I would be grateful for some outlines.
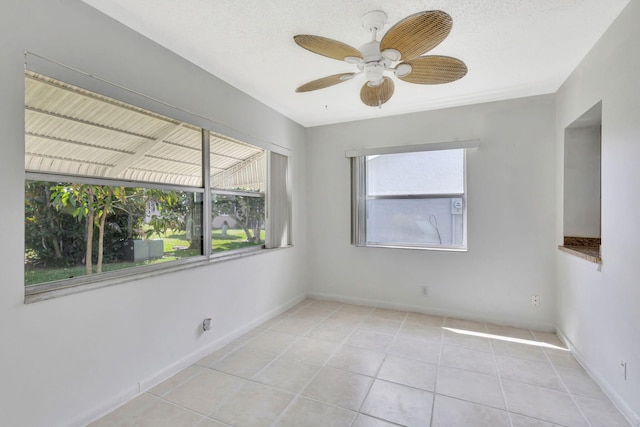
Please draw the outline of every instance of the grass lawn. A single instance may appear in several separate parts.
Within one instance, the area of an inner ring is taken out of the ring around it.
[[[134,262],[123,261],[103,265],[103,272],[111,271],[145,265],[158,264],[184,258],[201,255],[201,251],[197,249],[189,249],[189,243],[184,232],[175,233],[169,230],[165,235],[153,238],[163,240],[163,248],[164,256],[158,259]],[[85,276],[85,266],[81,265],[69,267],[48,268],[44,267],[36,267],[25,264],[25,286],[82,276]],[[229,229],[224,237],[219,229],[212,232],[212,252],[216,253],[253,246],[262,245],[265,237],[264,229],[261,233],[261,242],[246,242],[246,236],[243,230]],[[93,271],[95,272],[95,265]]]
[[[50,268],[37,267],[25,269],[25,286],[33,285],[52,281],[84,276],[86,275],[86,269],[84,265],[70,267]],[[103,264],[102,272],[113,271],[143,265],[149,265],[172,261],[180,258],[174,256],[165,256],[159,259],[135,262],[120,262],[108,264]],[[94,264],[92,272],[96,273],[96,267]]]
[[[248,242],[246,239],[246,235],[243,230],[229,229],[226,236],[223,236],[220,230],[214,230],[212,233],[212,252],[218,252],[231,250],[260,245],[264,244],[265,236],[264,230],[261,231],[260,242]]]

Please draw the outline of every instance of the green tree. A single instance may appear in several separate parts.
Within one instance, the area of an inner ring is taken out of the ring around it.
[[[28,255],[30,264],[37,262],[42,265],[69,265],[77,262],[77,242],[79,237],[84,238],[84,228],[68,214],[55,209],[51,201],[51,183],[39,181],[25,181],[25,250]]]
[[[99,234],[98,243],[97,273],[101,274],[104,256],[104,237],[106,220],[108,215],[116,209],[125,209],[126,203],[126,193],[124,187],[100,186],[95,186],[94,192],[96,206],[95,213],[95,217],[98,227]]]
[[[225,214],[232,218],[240,228],[242,228],[249,242],[259,242],[262,226],[264,219],[264,198],[260,197],[240,196],[215,195],[212,199],[212,212],[219,214]]]
[[[135,196],[145,205],[151,202],[156,202],[161,215],[152,215],[148,223],[150,227],[146,232],[146,237],[150,238],[153,234],[162,235],[166,234],[167,230],[181,230],[184,226],[188,210],[183,202],[183,192],[168,191],[153,189],[138,189],[139,191]]]
[[[137,238],[143,234],[148,238],[154,234],[163,235],[169,230],[184,230],[189,218],[196,224],[201,224],[198,217],[201,210],[201,198],[199,199],[200,207],[194,193],[144,188],[130,188],[119,186],[106,186],[90,184],[64,184],[38,183],[32,186],[33,197],[29,197],[29,187],[27,187],[26,226],[36,230],[37,226],[43,229],[38,236],[52,240],[59,228],[47,227],[47,223],[52,215],[64,218],[74,218],[75,222],[84,224],[82,234],[75,234],[75,242],[84,240],[84,260],[86,275],[92,274],[94,260],[96,264],[95,272],[102,273],[105,256],[105,248],[121,248],[125,238]],[[159,214],[151,217],[147,227],[143,231],[142,222],[147,204],[152,201],[158,204]],[[200,226],[197,226],[197,233],[192,233],[190,240],[192,248],[201,247]],[[54,247],[53,252],[58,256],[60,244],[55,245],[47,241],[49,246]],[[97,230],[98,240],[94,248],[94,238]],[[118,259],[117,255],[111,254],[111,260]],[[109,242],[104,241],[108,233]],[[42,202],[43,197],[48,202]],[[82,251],[76,248],[76,253]]]
[[[50,195],[53,206],[60,211],[66,211],[79,221],[85,220],[86,227],[85,248],[85,268],[87,276],[92,274],[92,264],[93,246],[94,226],[98,226],[98,254],[96,272],[101,274],[104,254],[104,234],[107,215],[117,209],[125,209],[126,201],[126,192],[124,187],[117,187],[86,184],[70,184],[68,185],[59,185],[52,187]]]

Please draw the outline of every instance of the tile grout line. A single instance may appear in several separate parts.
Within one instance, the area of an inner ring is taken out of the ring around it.
[[[350,334],[339,343],[337,347],[325,361],[311,378],[301,388],[299,392],[295,393],[295,396],[281,412],[271,424],[271,426],[276,426],[277,424],[287,412],[301,397],[308,398],[307,396],[303,396],[302,393],[308,386],[318,375],[323,368],[326,367],[328,361],[338,352],[345,342],[357,329],[357,326]],[[344,305],[342,302],[338,307],[328,314],[323,321],[327,320],[332,315],[340,310]],[[318,400],[311,398],[311,400],[324,404],[328,404],[325,402],[319,402]],[[357,324],[360,325],[364,319]],[[352,424],[355,420],[355,416],[354,419],[350,424]],[[300,336],[301,340],[304,336]]]
[[[147,394],[156,397],[163,397],[184,384],[189,381],[201,375],[206,369],[210,369],[210,367],[193,364],[186,368],[174,375],[174,376],[192,367],[197,366],[201,372],[197,372],[189,376],[185,379],[179,382],[174,386],[169,389],[163,393],[158,395],[151,392],[155,387],[159,386],[162,382],[155,386],[151,389],[142,394]],[[167,379],[173,378],[173,376]]]
[[[326,402],[324,402],[309,396],[303,395],[302,392],[317,376],[322,368],[329,367],[328,363],[340,350],[343,346],[348,345],[347,342],[351,336],[357,332],[365,321],[372,316],[376,308],[371,307],[371,310],[363,317],[349,334],[339,342],[338,348],[333,352],[316,373],[304,386],[301,392],[297,393],[296,400],[301,397],[326,405],[334,407],[343,410],[354,412],[355,416],[351,423],[353,424],[361,412],[358,410],[349,409]],[[374,377],[371,377],[367,375],[356,373],[348,370],[337,368],[331,368],[354,374],[365,376],[373,379],[372,386],[378,374],[385,359],[384,358]],[[369,351],[376,351],[370,349],[354,346],[356,348]],[[340,308],[344,306],[344,304],[332,313],[330,314],[340,311]],[[369,332],[379,333],[378,332],[366,329],[362,329]],[[367,392],[360,407],[361,407],[369,392]],[[288,407],[282,412],[284,413],[288,408]],[[394,333],[394,340],[396,335]],[[384,353],[386,357],[386,352],[384,352]]]
[[[153,406],[159,399],[154,395],[150,395],[149,397],[153,398],[154,401],[145,405],[139,410],[134,412],[134,416],[140,415],[145,411]],[[117,409],[105,415],[99,419],[94,421],[89,425],[91,425],[99,421],[113,412],[114,412],[141,396],[148,393],[144,393],[139,395],[118,407]],[[123,424],[127,420],[126,418],[117,422],[113,427],[117,427]]]
[[[305,338],[307,333],[327,320],[330,316],[336,312],[339,308],[331,312],[315,324],[307,331],[303,334],[299,335],[292,343],[285,347],[281,353],[276,355],[276,357],[262,368],[252,375],[251,380],[269,367],[273,365],[276,361],[282,359],[287,351],[293,346],[304,338]],[[303,308],[302,306],[301,309],[296,311],[289,316],[282,320],[288,319]],[[273,332],[284,333],[279,331],[273,330]],[[271,327],[266,330],[272,330],[273,327]],[[253,380],[258,383],[260,382]],[[296,334],[289,334],[292,335]]]
[[[453,343],[449,343],[448,345],[460,348],[465,348],[486,353],[490,353],[496,366],[496,374],[505,406],[505,409],[495,407],[495,406],[488,405],[465,399],[458,397],[443,395],[454,399],[485,407],[492,408],[507,413],[509,421],[509,425],[513,427],[513,423],[506,398],[506,395],[502,384],[502,380],[498,366],[497,355],[493,346],[493,343],[491,339],[487,338],[489,345],[490,351],[488,352],[478,349],[469,348]],[[476,374],[492,376],[492,375],[472,370],[459,367],[450,367],[454,369],[457,369]],[[482,322],[486,333],[489,333],[488,325],[484,322]],[[438,374],[440,371],[440,363],[438,366]],[[444,338],[443,340],[443,347],[444,345]],[[515,359],[520,359],[518,358],[512,357]]]
[[[504,387],[497,356],[492,342],[489,338],[489,343],[493,357],[496,368],[496,372],[502,396],[510,426],[513,427],[513,420],[504,388]],[[532,332],[528,330],[530,333]],[[487,331],[488,333],[488,326]]]
[[[298,308],[288,315],[276,322],[273,326],[269,326],[255,336],[251,338],[245,342],[239,345],[234,349],[230,351],[219,359],[212,363],[204,367],[208,368],[212,368],[213,365],[225,359],[234,353],[248,345],[250,343],[266,333],[271,330],[274,326],[291,317],[296,313],[304,308],[310,304],[310,302]],[[299,338],[293,341],[290,345],[286,347],[285,351],[292,345],[299,340],[300,336]],[[272,321],[271,319],[266,322]],[[293,333],[289,335],[294,335]],[[202,366],[201,364],[197,366]],[[276,316],[273,318],[277,317],[279,316]],[[226,345],[230,345],[230,343]],[[280,313],[283,314],[285,313]],[[276,332],[278,331],[273,331]]]
[[[555,365],[547,353],[546,349],[542,348],[544,354],[546,359],[550,364],[554,372],[562,384],[565,389],[567,394],[572,402],[578,410],[578,411],[586,422],[589,427],[593,427],[590,421],[587,417],[578,403],[574,395],[569,388],[564,380],[560,375]],[[537,340],[538,338],[532,330],[532,333]]]
[[[219,420],[214,419],[209,417],[203,417],[198,423],[193,426],[193,427],[197,427],[202,426],[203,423],[207,421],[212,421],[216,423],[220,424],[225,427],[233,427],[232,425],[225,423]]]
[[[287,394],[295,395],[292,400],[282,412],[277,419],[279,419],[282,414],[291,403],[296,400],[299,393],[294,393],[289,390],[261,383],[253,378],[284,355],[287,350],[303,339],[306,335],[299,335],[296,339],[291,342],[287,347],[270,362],[249,378],[242,377],[238,375],[213,368],[213,364],[205,368],[217,372],[232,376],[246,382],[269,387]],[[214,364],[223,360],[235,353],[242,348],[268,331],[271,331],[286,334],[284,332],[274,331],[272,327],[291,317],[313,303],[308,303],[296,310],[273,325],[267,328],[259,334],[239,346],[228,354],[224,356]],[[238,390],[246,384],[241,384],[237,387],[223,399],[219,403],[216,407],[209,412],[206,416],[215,421],[224,422],[213,417],[214,412],[219,410],[222,405],[231,399]],[[318,321],[311,329],[330,317],[334,313],[340,308],[338,307],[325,316],[322,320]],[[296,336],[296,334],[287,333],[289,335]],[[274,354],[274,353],[262,351],[265,353]]]
[[[160,396],[154,395],[148,392],[145,393],[157,398],[157,399],[184,409],[188,411],[216,421],[223,422],[212,417],[212,414],[217,410],[236,392],[245,384],[241,384],[234,388],[231,393],[219,402],[209,411],[205,414],[200,413],[189,408],[169,400],[164,396],[166,396],[179,387],[191,380],[203,374],[206,369],[216,372],[218,372],[238,378],[245,381],[251,381],[251,380],[213,368],[213,365],[231,356],[251,342],[264,334],[273,328],[269,326],[262,331],[256,336],[241,344],[236,348],[230,351],[226,354],[220,357],[220,359],[206,366],[198,365],[195,363],[189,366],[197,366],[203,369],[203,372],[197,373],[182,381],[164,393]],[[310,304],[305,304],[276,323],[289,318]],[[287,349],[301,339],[301,335],[289,345]]]
[[[578,405],[566,384],[559,374],[554,364],[548,356],[544,347],[545,346],[538,346],[543,354],[546,360],[550,365],[554,373],[561,383],[564,388],[565,395],[567,394],[580,413],[587,422],[588,426],[591,427],[591,424]],[[508,380],[515,383],[516,383],[551,391],[553,391],[562,393],[564,391],[552,387],[533,384],[524,381],[513,379]],[[559,423],[540,419],[529,415],[517,412],[513,412],[513,414],[540,421],[560,425]],[[514,359],[524,360],[528,362],[543,364],[543,362],[524,359],[508,355],[501,355],[499,356]],[[500,377],[500,383],[503,393],[505,401],[505,405],[508,405],[504,391],[502,379]],[[527,330],[533,335],[534,339],[538,340],[538,338],[533,330]],[[508,410],[511,419],[512,412]]]
[[[347,342],[351,336],[357,332],[367,319],[371,317],[372,313],[376,310],[372,307],[368,314],[362,318],[358,323],[356,327],[341,341],[340,345],[336,351],[328,358],[323,367],[327,366],[326,365],[344,345],[348,345]],[[365,400],[369,392],[367,391],[360,406],[357,410],[353,411],[355,415],[351,421],[350,426],[356,421],[360,413],[360,409]],[[309,383],[308,382],[302,390],[303,390],[307,387]],[[375,383],[375,376],[371,384]],[[381,364],[385,362],[383,357],[383,361]],[[381,368],[378,368],[378,372],[379,370]],[[318,373],[321,371],[319,369]],[[369,391],[371,387],[370,385]],[[371,349],[366,349],[369,350]],[[322,402],[325,403],[327,402]]]
[[[433,425],[434,416],[435,408],[435,402],[436,398],[437,390],[438,379],[440,375],[441,363],[442,354],[444,346],[444,333],[445,321],[446,317],[442,316],[442,322],[440,328],[440,346],[436,368],[436,376],[433,387],[433,399],[432,403],[430,421],[429,426]]]
[[[202,417],[204,419],[198,421],[198,424],[202,422],[205,418],[206,419],[212,420],[223,424],[228,425],[228,424],[220,420],[214,418],[209,415],[211,414],[205,414],[192,409],[161,397],[156,396],[156,400],[162,402],[169,404],[173,406]]]
[[[380,372],[384,364],[387,359],[389,346],[394,344],[400,332],[408,317],[408,312],[405,312],[403,319],[391,342],[385,349],[383,359],[374,376],[370,386],[365,394],[363,399],[357,411],[358,414],[369,416],[371,415],[361,412],[363,406],[369,396],[372,388],[378,378]],[[375,309],[369,313],[369,317],[375,310]]]
[[[215,369],[212,366],[230,357],[248,344],[269,331],[273,330],[273,326],[277,325],[283,321],[292,317],[292,316],[306,307],[311,304],[309,303],[300,307],[273,325],[266,328],[256,336],[243,343],[229,353],[207,367],[208,369],[238,378],[242,380],[260,384],[258,382],[233,374]],[[236,387],[224,398],[207,413],[207,417],[219,421],[212,415],[217,411],[239,391],[245,384],[241,383]],[[288,349],[296,343],[301,340],[302,336],[300,336],[296,339],[283,350],[282,355]],[[273,361],[279,358],[279,355]]]

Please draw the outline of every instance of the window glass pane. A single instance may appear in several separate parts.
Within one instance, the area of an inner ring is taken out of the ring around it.
[[[36,181],[25,181],[25,286],[140,266],[167,262],[202,255],[202,194],[197,192],[160,190],[148,188]]]
[[[366,205],[367,213],[366,227],[367,239],[367,244],[383,244],[396,245],[459,246],[463,244],[463,231],[462,198],[420,198],[416,199],[378,199],[368,200]]]
[[[265,198],[261,195],[255,196],[216,194],[215,191],[212,195],[212,253],[221,252],[253,246],[263,246],[265,239],[264,221],[265,211]]]
[[[201,128],[151,112],[93,92],[28,71],[25,76],[25,166],[27,171],[105,178],[109,179],[173,184],[187,186],[202,186],[202,145]]]
[[[265,192],[266,163],[265,150],[255,146],[248,144],[211,132],[210,137],[210,160],[211,188],[242,191]]]
[[[445,150],[366,156],[366,167],[367,195],[404,195],[427,194],[462,194],[464,190],[464,150],[459,148],[454,150]]]
[[[210,132],[210,150],[212,201],[211,221],[212,237],[212,254],[255,246],[263,246],[265,241],[264,223],[265,219],[266,157],[264,149],[221,135]]]

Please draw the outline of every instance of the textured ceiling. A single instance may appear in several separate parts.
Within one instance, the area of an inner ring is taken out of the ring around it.
[[[627,4],[628,0],[409,0],[391,2],[380,0],[127,0],[83,0],[92,6],[155,41],[306,127],[454,106],[555,92],[571,72]],[[333,74],[356,71],[355,66],[314,54],[297,46],[292,39],[295,34],[313,34],[331,38],[357,47],[369,41],[369,34],[361,26],[361,16],[369,10],[384,10],[387,14],[389,23],[383,31],[406,16],[421,11],[440,9],[453,17],[453,28],[447,39],[429,53],[457,57],[467,64],[469,72],[462,80],[442,85],[414,85],[394,78],[396,85],[394,97],[380,108],[367,107],[360,102],[359,91],[365,80],[362,76],[326,89],[305,93],[294,93],[297,87],[311,80]]]

